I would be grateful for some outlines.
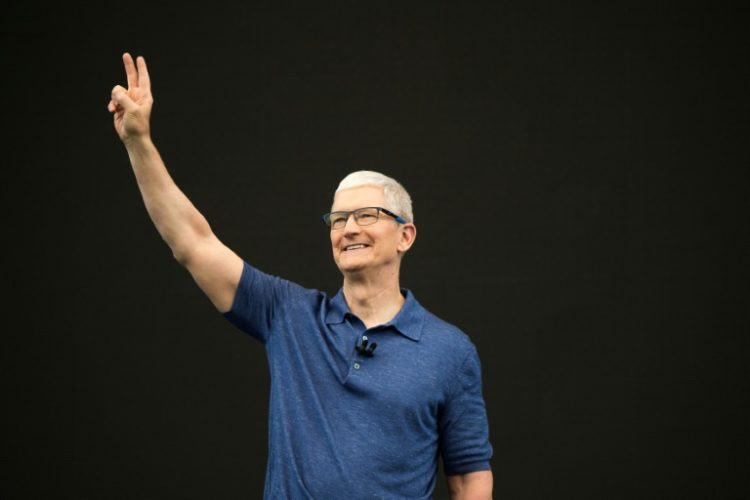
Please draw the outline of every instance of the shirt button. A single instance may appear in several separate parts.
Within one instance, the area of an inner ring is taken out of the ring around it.
[[[359,364],[361,363],[355,362],[353,365],[354,369],[359,370],[361,365]]]

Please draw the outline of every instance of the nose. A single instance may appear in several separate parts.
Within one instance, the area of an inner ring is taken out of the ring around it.
[[[354,214],[349,214],[348,219],[347,217],[346,223],[343,229],[345,235],[354,234],[359,234],[360,228],[355,219]]]

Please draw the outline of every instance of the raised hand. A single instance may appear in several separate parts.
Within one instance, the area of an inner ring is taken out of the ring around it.
[[[135,62],[129,53],[123,53],[123,60],[127,77],[127,89],[117,84],[112,90],[111,99],[108,105],[108,110],[113,113],[115,129],[123,142],[146,137],[150,135],[150,115],[153,103],[150,80],[145,60],[142,56],[138,56]]]

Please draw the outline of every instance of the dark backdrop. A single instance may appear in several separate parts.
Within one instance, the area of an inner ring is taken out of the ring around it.
[[[226,244],[263,270],[333,293],[341,283],[319,215],[328,209],[337,181],[352,169],[376,169],[398,178],[413,195],[419,240],[404,262],[402,280],[428,309],[465,330],[480,350],[491,433],[496,498],[543,499],[747,498],[748,478],[747,364],[748,360],[748,56],[745,19],[728,7],[601,2],[597,5],[522,2],[482,4],[437,1],[426,3],[345,2],[296,6],[273,3],[121,5],[17,5],[4,12],[2,26],[4,285],[2,499],[213,499],[260,498],[265,468],[268,379],[263,348],[223,319],[174,260],[148,218],[106,106],[112,85],[125,82],[121,52],[146,56],[154,89],[153,135],[173,176]],[[437,498],[446,496],[441,478]]]

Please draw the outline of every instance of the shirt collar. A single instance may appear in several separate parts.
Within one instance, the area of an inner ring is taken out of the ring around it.
[[[412,340],[419,341],[422,335],[422,331],[425,310],[416,299],[411,291],[401,287],[401,291],[405,298],[405,301],[402,307],[393,319],[380,326],[385,327],[389,326],[396,329],[399,333]],[[342,288],[338,292],[329,302],[329,308],[326,315],[326,324],[337,324],[342,323],[347,315],[355,316],[350,310],[345,299]]]

